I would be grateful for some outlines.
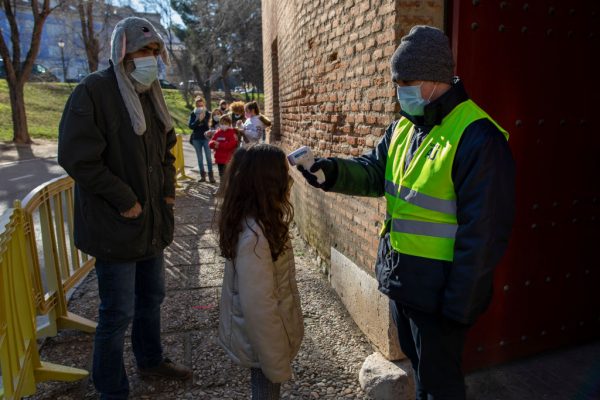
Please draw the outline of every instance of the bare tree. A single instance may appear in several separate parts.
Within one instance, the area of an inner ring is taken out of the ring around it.
[[[212,97],[211,90],[219,75],[216,71],[220,64],[222,51],[219,47],[219,41],[228,21],[222,1],[212,0],[172,0],[172,6],[181,16],[186,27],[178,30],[178,36],[185,44],[189,52],[192,65],[192,69],[196,82],[206,100],[207,105],[211,104]]]
[[[249,0],[245,2],[245,11],[238,14],[239,20],[236,24],[240,40],[236,51],[244,55],[237,59],[236,66],[239,70],[239,74],[243,82],[246,94],[246,98],[248,98],[248,91],[250,91],[254,100],[254,89],[256,88],[262,92],[263,80],[262,36],[260,0]]]
[[[189,82],[190,78],[193,74],[192,67],[191,56],[186,46],[182,44],[185,30],[181,27],[176,26],[174,19],[175,14],[171,4],[171,0],[142,0],[143,6],[156,10],[162,17],[162,22],[166,29],[164,41],[172,63],[174,63],[181,78],[183,80],[184,86],[182,92],[185,101],[189,108],[193,105],[190,99],[190,93]]]
[[[220,33],[219,47],[221,51],[220,60],[221,69],[220,73],[225,92],[226,98],[232,99],[231,92],[228,81],[229,73],[235,68],[248,68],[253,65],[259,65],[262,74],[262,51],[261,6],[260,0],[248,0],[241,2],[234,0],[223,0],[221,2],[227,22],[225,30]]]
[[[262,78],[262,57],[260,0],[246,0],[241,2],[237,0],[172,0],[172,6],[180,14],[185,26],[179,32],[189,51],[197,83],[208,102],[212,87],[217,80],[222,80],[226,98],[232,99],[228,76],[237,68],[243,68],[248,71],[246,75],[251,76],[250,70],[252,65],[259,65],[254,70],[260,69],[260,74]],[[255,73],[252,81],[258,81]]]
[[[98,35],[95,31],[94,22],[94,7],[95,1],[85,0],[78,0],[77,7],[80,19],[82,38],[88,62],[89,73],[98,70],[100,48],[100,44],[98,39]]]
[[[13,124],[13,141],[17,143],[32,143],[28,130],[24,98],[24,86],[30,75],[35,60],[39,52],[43,27],[47,18],[56,7],[60,6],[60,2],[54,7],[50,7],[50,0],[43,0],[40,5],[40,0],[31,0],[27,2],[19,2],[7,0],[3,0],[0,4],[10,28],[10,50],[4,39],[4,33],[0,28],[0,55],[3,59],[8,82]],[[33,19],[33,26],[29,47],[24,62],[20,61],[22,53],[16,9],[25,3],[29,3]]]

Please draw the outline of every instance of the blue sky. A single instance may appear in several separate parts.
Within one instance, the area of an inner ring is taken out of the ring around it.
[[[150,9],[153,6],[151,5],[152,1],[143,2],[139,0],[112,0],[113,4],[126,5],[130,5],[134,8],[140,11],[160,11],[159,7],[154,10]],[[184,24],[180,16],[173,10],[173,22],[176,24]],[[166,27],[166,21],[163,21],[163,23]]]

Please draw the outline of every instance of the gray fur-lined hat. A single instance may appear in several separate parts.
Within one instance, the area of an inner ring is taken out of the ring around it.
[[[158,43],[160,57],[165,65],[169,65],[169,58],[162,38],[151,23],[146,19],[135,17],[129,17],[122,20],[115,26],[111,38],[111,59],[120,93],[129,114],[133,130],[138,135],[143,135],[146,130],[146,124],[145,115],[138,95],[129,75],[125,70],[123,63],[126,54],[134,52],[152,43]],[[158,79],[154,79],[148,91],[158,117],[163,124],[166,132],[173,130],[173,121],[169,113]]]
[[[413,81],[418,80],[451,83],[453,78],[454,64],[452,53],[449,43],[448,37],[440,30],[434,27],[422,25],[417,25],[410,30],[409,34],[401,38],[400,44],[391,58],[391,71],[393,80]]]
[[[159,46],[160,55],[163,62],[169,66],[169,58],[162,38],[153,25],[147,19],[136,17],[129,17],[118,22],[113,31],[111,39],[111,59],[115,65],[122,62],[126,54],[134,52],[151,43],[157,43]]]

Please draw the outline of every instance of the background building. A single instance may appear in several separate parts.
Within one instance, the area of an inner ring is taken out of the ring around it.
[[[509,249],[496,273],[494,299],[489,310],[472,329],[465,351],[467,369],[484,366],[552,348],[600,337],[600,297],[595,293],[600,285],[600,271],[594,245],[600,236],[600,158],[593,154],[600,144],[594,97],[600,88],[591,59],[598,45],[598,3],[591,0],[572,2],[481,1],[329,0],[262,0],[263,20],[265,110],[274,123],[270,139],[290,151],[301,145],[310,145],[319,156],[355,156],[373,148],[399,110],[389,72],[389,60],[401,38],[416,24],[434,25],[444,30],[451,39],[458,73],[471,97],[511,133],[510,143],[517,165],[517,217]],[[301,183],[293,188],[297,225],[330,269],[330,280],[359,326],[387,358],[401,358],[389,320],[388,301],[377,293],[373,272],[381,220],[385,214],[385,200],[327,194]]]
[[[59,41],[64,42],[64,59],[67,79],[75,79],[89,73],[87,58],[82,38],[80,16],[76,6],[72,5],[66,5],[54,10],[49,16],[43,28],[40,50],[35,62],[46,67],[61,80],[63,80],[63,68]],[[140,12],[129,6],[118,7],[108,4],[103,1],[97,1],[94,10],[94,30],[98,33],[101,49],[99,57],[99,69],[107,68],[110,55],[110,38],[115,25],[122,19],[131,16],[146,18],[154,25],[165,39],[168,31],[161,25],[161,14]],[[20,31],[21,49],[29,49],[31,34],[33,27],[33,18],[31,12],[31,6],[26,2],[18,2],[16,9],[17,20]],[[4,34],[6,43],[10,46],[10,31],[7,20],[2,12],[0,20],[0,28]],[[174,67],[166,67],[160,63],[160,77],[173,77]],[[174,48],[176,49],[182,44],[175,38]]]

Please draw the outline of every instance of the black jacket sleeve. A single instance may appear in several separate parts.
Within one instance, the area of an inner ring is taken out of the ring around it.
[[[171,151],[172,148],[176,145],[177,141],[177,137],[174,130],[172,130],[167,133],[166,146],[165,156],[162,161],[162,165],[164,180],[164,197],[175,197],[176,172],[174,164],[175,162],[175,157]]]
[[[337,163],[337,180],[328,191],[359,196],[379,197],[384,195],[385,174],[387,155],[397,121],[393,121],[388,127],[384,135],[375,148],[359,157],[347,159],[335,158],[331,158]]]
[[[515,211],[514,201],[515,191],[515,171],[514,162],[507,142],[503,135],[490,120],[484,119],[473,122],[464,132],[458,147],[453,166],[452,174],[457,197],[457,214],[458,228],[455,241],[454,256],[443,295],[442,312],[447,318],[467,324],[473,323],[479,314],[487,308],[492,295],[493,271],[507,247]]]
[[[200,122],[200,121],[197,117],[196,113],[192,111],[190,114],[189,120],[188,123],[188,127],[193,130],[194,129],[197,127]]]
[[[131,187],[110,171],[103,161],[102,154],[106,146],[106,138],[95,122],[95,112],[94,105],[86,85],[80,84],[75,89],[71,95],[65,107],[59,128],[58,157],[58,162],[65,170],[82,188],[91,193],[101,196],[120,212],[126,211],[135,205],[137,197]]]

